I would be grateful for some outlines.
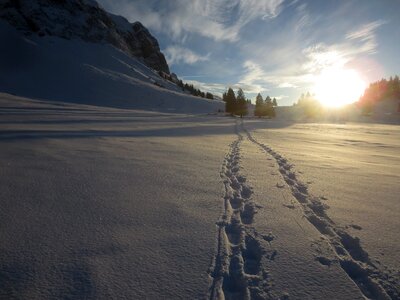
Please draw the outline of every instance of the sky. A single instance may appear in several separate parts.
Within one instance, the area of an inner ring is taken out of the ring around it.
[[[254,99],[259,91],[264,98],[268,95],[277,99],[279,105],[290,105],[297,101],[301,94],[307,92],[316,93],[317,84],[328,70],[341,70],[328,79],[332,81],[339,77],[344,81],[343,70],[350,71],[366,84],[395,75],[400,73],[400,0],[316,0],[312,1],[292,0],[98,0],[99,4],[108,11],[125,17],[131,22],[140,21],[157,39],[171,69],[182,80],[193,84],[203,90],[221,95],[229,86],[235,89],[242,88],[247,98]],[[349,78],[348,86],[353,84]],[[341,90],[339,82],[336,89]]]

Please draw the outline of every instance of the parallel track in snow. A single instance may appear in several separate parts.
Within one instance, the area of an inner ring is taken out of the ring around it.
[[[279,171],[294,197],[302,207],[304,215],[307,219],[328,241],[336,255],[339,263],[341,267],[358,287],[363,295],[369,299],[400,299],[399,283],[396,275],[389,271],[381,269],[378,265],[371,260],[368,254],[362,247],[358,238],[352,236],[343,229],[338,226],[327,216],[326,212],[327,206],[322,202],[320,198],[313,196],[308,190],[308,186],[299,180],[292,168],[292,164],[284,157],[267,145],[257,141],[254,137],[244,126],[242,121],[240,127],[250,141],[256,145],[269,156],[275,160],[279,167]]]
[[[268,273],[262,268],[261,259],[263,254],[263,250],[257,237],[257,233],[252,226],[254,216],[258,207],[251,197],[252,193],[252,189],[246,182],[246,178],[240,174],[240,148],[243,138],[240,132],[241,127],[236,122],[236,129],[237,139],[230,145],[230,149],[223,162],[220,174],[224,184],[225,192],[223,199],[223,211],[221,216],[217,223],[217,248],[211,272],[212,282],[210,288],[209,300],[230,299],[267,299],[271,298],[268,292]]]

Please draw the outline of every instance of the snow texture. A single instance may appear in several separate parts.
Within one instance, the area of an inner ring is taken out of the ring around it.
[[[398,171],[399,129],[392,125],[357,125],[289,124],[257,119],[238,119],[214,115],[184,115],[35,100],[0,93],[0,158],[1,170],[0,193],[0,299],[108,299],[112,298],[147,299],[399,299],[398,222]]]
[[[222,101],[204,99],[186,94],[175,84],[160,77],[157,72],[147,67],[143,63],[111,45],[85,42],[81,40],[67,40],[52,36],[39,37],[35,36],[24,36],[17,30],[5,23],[0,21],[0,38],[8,43],[0,43],[0,91],[28,97],[78,103],[100,105],[113,107],[143,109],[165,112],[190,113],[212,113],[224,108]]]

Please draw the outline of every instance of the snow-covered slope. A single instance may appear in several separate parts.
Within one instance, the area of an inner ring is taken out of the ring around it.
[[[23,26],[24,22],[17,18],[18,14],[11,8],[3,9],[8,1],[0,1],[0,38],[2,42],[0,46],[0,91],[27,97],[69,102],[100,105],[105,106],[183,113],[211,113],[224,107],[221,101],[213,101],[191,96],[174,84],[160,77],[155,69],[148,67],[157,65],[157,60],[151,61],[151,55],[144,58],[147,54],[142,51],[151,48],[149,43],[143,41],[152,38],[157,46],[151,52],[159,46],[153,37],[146,34],[147,30],[139,23],[131,24],[121,17],[108,14],[106,20],[114,20],[107,30],[101,30],[94,25],[84,32],[85,27],[78,24],[74,27],[69,26],[76,19],[85,18],[88,13],[84,10],[73,11],[75,14],[71,20],[67,19],[72,12],[68,12],[58,23],[49,16],[45,17],[35,14],[37,11],[61,15],[62,9],[55,4],[56,9],[43,5],[44,0],[31,2],[38,4],[24,10],[24,17],[33,15],[32,20],[36,20],[34,24],[42,24],[36,33]],[[112,37],[119,38],[118,43],[110,41],[111,37],[105,33],[116,33]],[[129,26],[138,30],[135,36],[127,31]],[[92,10],[101,15],[102,10],[92,5]],[[157,69],[169,72],[168,64]],[[124,31],[132,40],[122,38]],[[69,0],[64,3],[77,3],[82,1]],[[104,37],[96,35],[96,31],[104,33]],[[134,45],[138,46],[136,56],[134,54]],[[16,18],[14,23],[9,20]]]
[[[70,40],[79,39],[89,42],[111,44],[120,49],[129,55],[137,57],[143,60],[145,64],[154,69],[163,71],[169,74],[169,69],[164,56],[160,50],[158,42],[140,22],[131,23],[121,16],[116,16],[107,12],[98,5],[96,1],[88,0],[20,0],[16,1],[4,0],[0,0],[0,18],[27,35],[51,36],[55,36]]]

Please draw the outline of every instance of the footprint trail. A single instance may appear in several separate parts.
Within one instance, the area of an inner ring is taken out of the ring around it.
[[[212,280],[209,300],[226,299],[270,299],[268,292],[269,285],[267,273],[262,266],[261,259],[264,252],[256,231],[252,226],[253,220],[258,208],[251,197],[252,193],[252,189],[246,182],[246,178],[240,174],[240,148],[243,138],[239,131],[239,127],[236,122],[236,129],[237,139],[230,145],[230,149],[224,160],[222,165],[221,176],[225,189],[225,194],[223,200],[223,211],[221,216],[217,223],[217,249],[213,264],[213,269],[210,273]]]
[[[398,275],[387,269],[380,268],[378,264],[371,260],[368,254],[362,247],[358,238],[352,236],[346,232],[344,228],[338,226],[326,215],[327,205],[322,202],[320,198],[316,197],[309,193],[307,184],[300,181],[293,170],[293,166],[289,163],[287,159],[269,147],[269,146],[257,141],[245,127],[242,122],[240,126],[242,131],[246,134],[248,139],[264,151],[268,155],[268,159],[273,158],[279,166],[279,171],[294,197],[302,207],[304,215],[307,219],[327,240],[336,254],[339,263],[341,267],[358,287],[363,295],[369,299],[400,299],[400,293],[398,285]]]

